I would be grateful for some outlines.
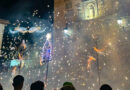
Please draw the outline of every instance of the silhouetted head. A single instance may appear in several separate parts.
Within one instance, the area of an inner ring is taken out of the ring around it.
[[[15,76],[13,80],[13,84],[12,84],[15,90],[21,90],[23,86],[24,81],[24,77],[20,75],[16,75],[18,76]]]
[[[73,86],[72,82],[64,82],[63,86]]]
[[[112,89],[109,85],[105,84],[101,86],[100,90],[112,90]]]
[[[76,90],[75,87],[71,86],[64,86],[59,90]]]
[[[3,90],[3,88],[1,84],[0,85],[0,90]]]
[[[31,90],[44,90],[44,82],[40,81],[35,81],[37,82],[32,83],[30,89]]]

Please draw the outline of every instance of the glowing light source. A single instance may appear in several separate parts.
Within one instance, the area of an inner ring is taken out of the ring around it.
[[[47,40],[50,40],[51,38],[51,34],[49,32],[46,36]]]
[[[65,33],[67,34],[69,31],[65,29],[64,32]]]
[[[19,32],[24,34],[25,33],[32,33],[40,30],[42,28],[40,27],[32,27],[29,29],[28,29],[24,27],[16,27],[14,30],[16,31],[11,31],[10,29],[10,32],[14,34]],[[28,26],[28,28],[29,28],[29,27]]]
[[[103,49],[98,49],[95,47],[93,47],[96,52],[100,52],[104,51],[104,47]]]
[[[120,25],[123,23],[122,20],[117,20],[117,23]]]
[[[109,44],[107,45],[112,46],[112,43],[110,42],[107,43]]]
[[[64,30],[64,34],[70,36],[72,35],[72,31],[66,28]]]

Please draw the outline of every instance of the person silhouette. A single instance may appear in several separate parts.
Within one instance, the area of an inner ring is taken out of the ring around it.
[[[76,89],[72,83],[73,82],[65,82],[64,81],[63,86],[60,90],[76,90]]]
[[[71,86],[64,86],[59,90],[76,90],[75,87]]]
[[[20,75],[18,75],[14,77],[12,85],[13,85],[14,89],[15,90],[22,90],[24,81],[24,77]]]
[[[111,86],[110,86],[107,84],[103,84],[100,88],[100,90],[112,90]]]
[[[1,84],[0,85],[0,90],[3,90],[3,88]]]
[[[65,82],[64,81],[63,86],[73,86],[72,82]]]
[[[37,82],[32,83],[30,87],[30,90],[44,90],[44,82],[40,81],[35,81]]]

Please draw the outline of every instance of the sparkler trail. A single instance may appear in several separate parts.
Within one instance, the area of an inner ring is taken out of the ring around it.
[[[40,65],[42,65],[41,62],[43,63],[44,61],[45,63],[51,60],[52,54],[52,49],[51,38],[51,34],[47,34],[46,37],[46,41],[43,46],[40,59]]]
[[[47,83],[48,74],[49,62],[50,60],[51,62],[52,56],[52,48],[51,39],[51,35],[49,32],[46,36],[46,41],[43,46],[40,59],[40,64],[42,67],[43,63],[46,65],[46,70],[45,83]]]
[[[90,69],[91,67],[91,63],[92,61],[96,61],[96,60],[93,56],[89,56],[88,62],[87,65],[87,69]]]
[[[93,47],[96,52],[99,53],[103,52],[104,51],[104,47],[103,49],[98,49],[95,47]]]

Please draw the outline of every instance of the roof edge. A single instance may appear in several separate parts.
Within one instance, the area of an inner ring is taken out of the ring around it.
[[[0,24],[9,24],[11,23],[7,20],[0,19]]]

